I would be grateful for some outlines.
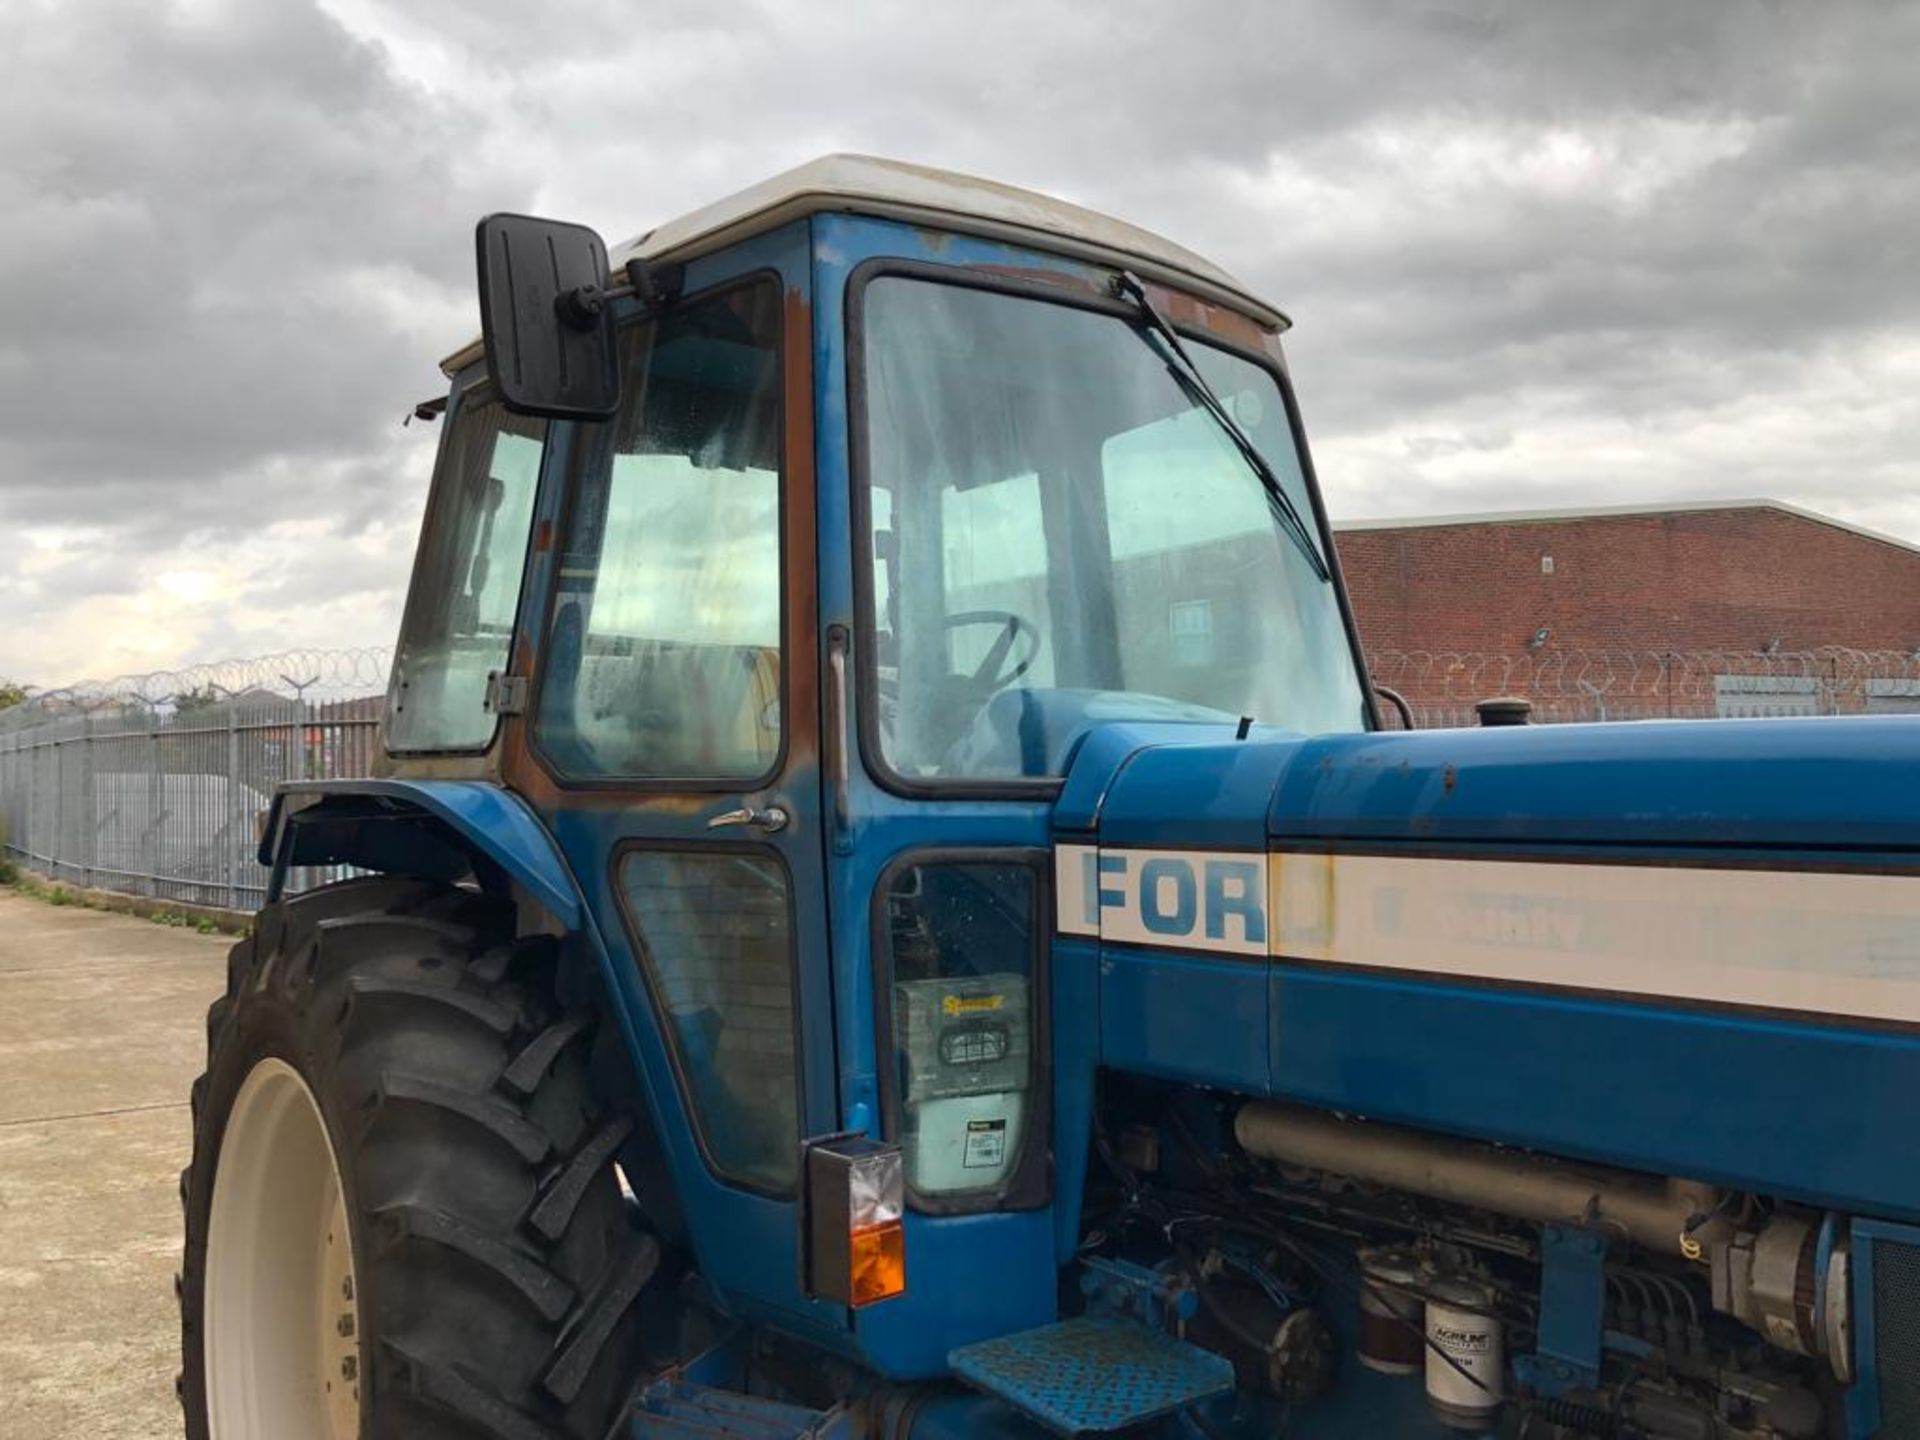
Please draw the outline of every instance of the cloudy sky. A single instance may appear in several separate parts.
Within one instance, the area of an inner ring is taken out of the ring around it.
[[[0,536],[0,674],[44,684],[301,646],[387,643],[404,590],[435,429],[399,424],[410,403],[436,390],[436,359],[472,334],[471,223],[489,209],[560,213],[621,237],[824,151],[875,151],[1045,189],[1164,232],[1219,260],[1295,316],[1291,355],[1330,508],[1337,517],[1768,495],[1920,542],[1920,5],[1891,3],[1260,3],[652,4],[591,0],[0,0]]]

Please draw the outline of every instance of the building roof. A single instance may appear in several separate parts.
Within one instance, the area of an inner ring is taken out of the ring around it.
[[[824,212],[856,213],[931,225],[988,238],[1014,241],[1101,263],[1128,266],[1151,278],[1245,310],[1270,329],[1285,330],[1291,322],[1219,266],[1188,249],[1140,227],[1043,194],[963,174],[870,156],[835,154],[817,158],[659,226],[612,248],[610,259],[616,274],[630,258],[684,261],[803,216]],[[479,357],[477,341],[442,362],[449,375]]]
[[[1677,514],[1767,510],[1837,529],[1873,541],[1920,555],[1920,545],[1772,498],[1740,499],[1687,501],[1647,505],[1604,506],[1359,519],[1333,522],[1333,529],[1338,533],[1475,526],[1570,523],[1594,519],[1646,517]]]

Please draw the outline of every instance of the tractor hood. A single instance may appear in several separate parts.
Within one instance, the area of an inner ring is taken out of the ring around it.
[[[1904,853],[1920,852],[1920,722],[1904,716],[1818,720],[1680,721],[1340,735],[1308,739],[1257,731],[1243,742],[1188,726],[1106,726],[1090,734],[1077,753],[1056,812],[1057,830],[1107,846],[1216,850],[1488,846],[1506,848],[1625,846]]]
[[[1087,735],[1056,809],[1057,965],[1075,1003],[1059,1010],[1098,1028],[1097,1063],[1108,1069],[1308,1105],[1824,1203],[1872,1201],[1897,1214],[1919,1213],[1920,1138],[1868,1130],[1868,1117],[1920,1089],[1920,720],[1868,718],[1670,722],[1314,737],[1111,726]]]

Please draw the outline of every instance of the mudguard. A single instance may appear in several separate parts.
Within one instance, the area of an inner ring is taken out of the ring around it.
[[[268,900],[279,899],[289,867],[344,865],[452,878],[476,858],[526,890],[566,931],[581,929],[585,909],[578,889],[553,840],[528,807],[506,789],[487,781],[378,779],[368,778],[291,783],[276,791],[261,840],[259,859],[271,868]]]

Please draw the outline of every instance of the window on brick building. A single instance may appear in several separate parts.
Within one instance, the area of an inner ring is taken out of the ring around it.
[[[1721,718],[1745,718],[1809,716],[1827,713],[1831,706],[1819,678],[1811,676],[1761,675],[1715,675],[1716,715]]]
[[[1906,678],[1877,678],[1866,681],[1865,712],[1871,714],[1920,714],[1920,679]]]

